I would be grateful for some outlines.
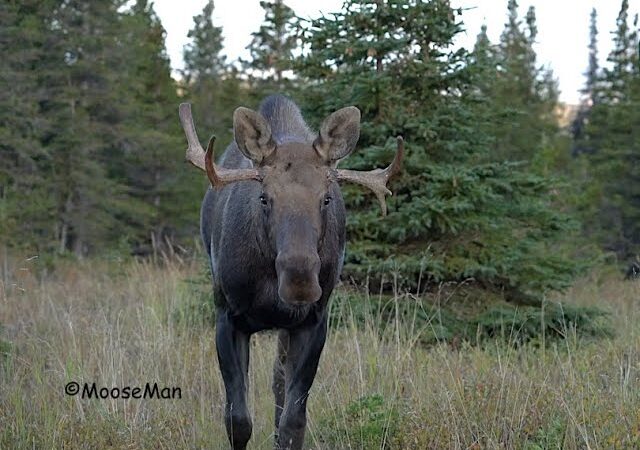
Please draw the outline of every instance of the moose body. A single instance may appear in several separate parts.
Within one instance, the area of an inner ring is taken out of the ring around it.
[[[205,154],[198,142],[188,105],[181,105],[180,115],[189,143],[188,158],[193,164],[207,172],[212,185],[205,194],[201,210],[201,234],[210,262],[216,309],[216,343],[219,363],[226,391],[225,425],[233,449],[244,449],[251,435],[252,425],[246,397],[250,334],[267,329],[278,329],[278,353],[274,366],[273,389],[275,396],[275,447],[281,449],[300,449],[303,443],[306,423],[306,400],[315,375],[327,333],[327,304],[342,267],[345,244],[345,209],[338,180],[354,181],[371,188],[383,203],[387,179],[398,170],[402,155],[401,142],[394,163],[386,169],[369,172],[342,171],[335,168],[337,161],[351,153],[358,139],[360,114],[355,107],[344,108],[326,118],[318,135],[309,129],[295,103],[285,97],[277,95],[266,98],[258,112],[239,107],[234,114],[234,140],[225,151],[217,166],[212,163],[213,138]]]

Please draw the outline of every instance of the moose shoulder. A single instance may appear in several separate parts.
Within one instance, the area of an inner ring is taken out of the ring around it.
[[[358,183],[373,190],[386,214],[385,195],[391,192],[385,187],[389,178],[399,171],[403,154],[403,141],[398,137],[398,150],[390,167],[366,172],[337,169],[337,163],[354,149],[359,137],[360,113],[354,106],[341,109],[324,120],[318,133],[312,132],[306,124],[297,105],[285,97],[277,95],[266,98],[257,112],[241,107],[234,112],[234,139],[216,165],[213,161],[213,137],[205,153],[198,140],[188,104],[180,104],[180,118],[188,141],[187,160],[206,173],[212,185],[205,195],[201,211],[201,234],[210,261],[214,294],[217,308],[216,339],[218,358],[227,396],[225,422],[230,443],[234,449],[244,449],[251,435],[252,425],[246,401],[249,340],[252,333],[265,329],[278,328],[278,354],[274,366],[273,390],[275,395],[276,449],[301,449],[303,442],[306,423],[306,399],[315,375],[327,332],[327,303],[341,271],[345,244],[345,208],[338,182],[342,180]]]

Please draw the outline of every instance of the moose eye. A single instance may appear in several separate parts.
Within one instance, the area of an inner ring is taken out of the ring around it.
[[[324,204],[325,206],[329,205],[330,201],[331,203],[332,197],[330,196],[325,196],[324,200]]]
[[[268,201],[265,195],[263,194],[261,194],[259,198],[260,201],[263,206],[267,206],[268,205]]]

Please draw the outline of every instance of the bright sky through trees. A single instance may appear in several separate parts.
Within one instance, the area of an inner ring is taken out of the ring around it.
[[[522,18],[530,4],[536,7],[539,31],[536,50],[540,62],[549,65],[560,82],[561,100],[573,104],[578,103],[580,89],[584,82],[583,74],[587,67],[588,21],[591,8],[595,7],[598,11],[599,55],[601,63],[605,61],[611,45],[610,33],[615,27],[615,19],[620,7],[620,0],[520,0],[519,4]],[[214,23],[223,27],[225,51],[231,60],[249,56],[245,48],[251,40],[250,33],[258,29],[263,19],[263,13],[258,0],[215,0]],[[155,8],[167,32],[166,46],[174,69],[183,67],[182,50],[187,41],[187,33],[192,24],[192,18],[202,10],[206,0],[156,0]],[[491,41],[496,43],[506,20],[506,0],[452,0],[452,6],[466,8],[463,16],[467,31],[458,42],[471,49],[482,24],[486,23]],[[326,14],[340,9],[343,0],[290,0],[285,2],[301,17],[319,17],[320,11]],[[634,14],[640,11],[640,0],[630,0],[630,11]]]

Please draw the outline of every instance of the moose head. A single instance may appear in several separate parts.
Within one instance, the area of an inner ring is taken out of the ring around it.
[[[385,186],[389,179],[400,170],[404,149],[402,137],[398,137],[396,157],[387,168],[364,171],[337,169],[337,164],[354,150],[360,134],[360,111],[352,106],[343,108],[328,116],[323,122],[316,137],[306,142],[282,140],[273,135],[270,125],[260,113],[244,107],[236,108],[233,117],[235,143],[243,155],[251,161],[253,167],[228,169],[214,164],[214,136],[209,142],[206,153],[202,148],[197,137],[189,104],[181,104],[180,119],[188,140],[187,160],[206,173],[213,187],[217,189],[239,181],[254,180],[262,185],[258,198],[243,199],[261,210],[259,218],[270,246],[275,255],[275,266],[278,277],[278,294],[283,301],[292,304],[306,304],[316,302],[322,296],[319,281],[320,265],[319,244],[328,230],[335,231],[339,221],[344,222],[344,207],[337,182],[346,181],[357,183],[372,190],[379,200],[384,216],[387,212],[385,196],[392,193]]]

